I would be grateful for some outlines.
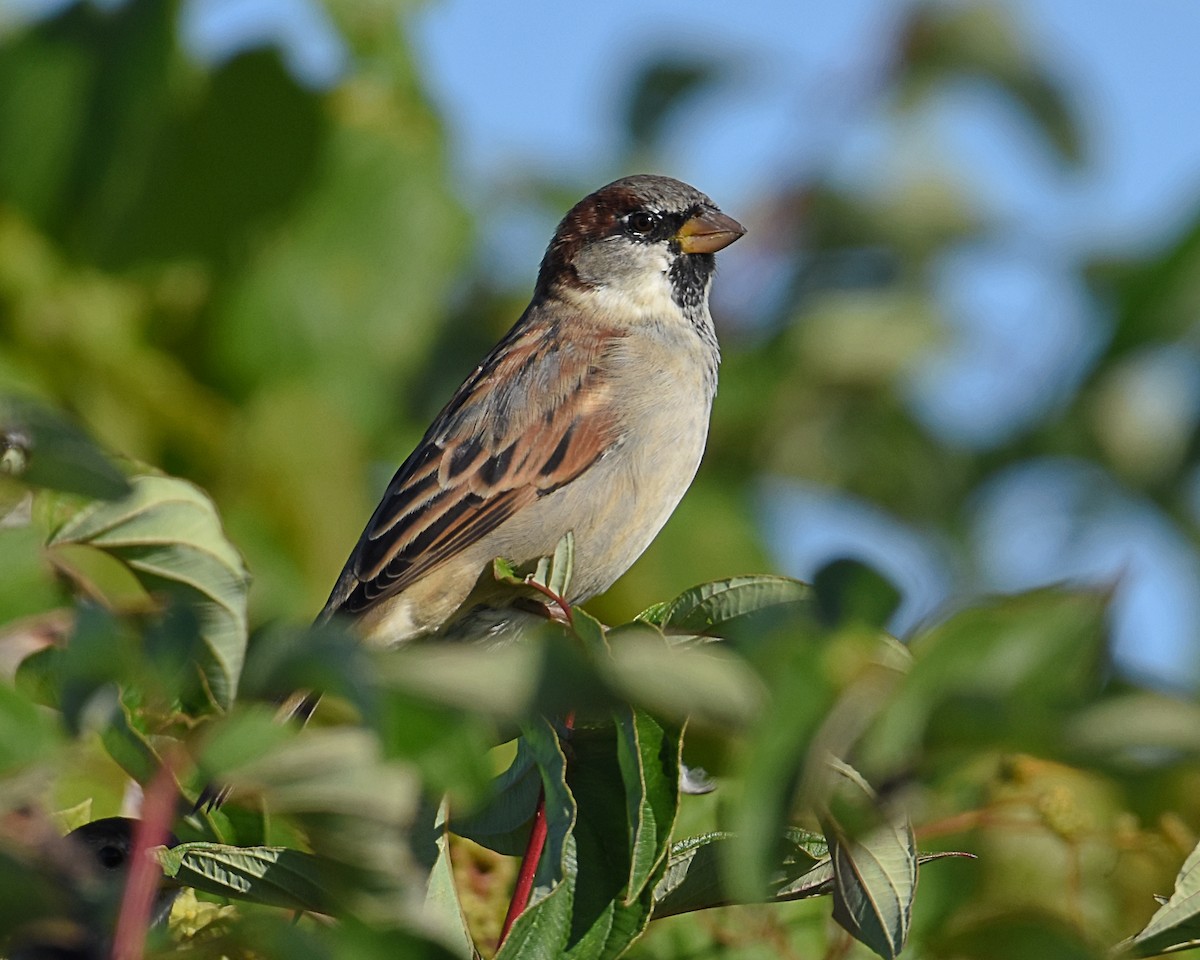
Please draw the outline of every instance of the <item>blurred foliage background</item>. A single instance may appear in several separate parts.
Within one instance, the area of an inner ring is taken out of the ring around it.
[[[618,105],[623,137],[594,169],[562,171],[552,162],[498,171],[487,202],[465,201],[454,150],[413,50],[411,3],[328,0],[322,7],[345,62],[320,82],[250,35],[235,56],[205,59],[183,50],[179,23],[204,5],[132,0],[50,4],[44,17],[0,4],[0,392],[26,393],[70,412],[110,449],[194,481],[211,493],[252,574],[251,624],[316,612],[388,477],[458,382],[517,315],[529,293],[541,247],[512,242],[529,260],[499,269],[495,221],[544,241],[565,207],[607,179],[645,168],[671,173],[679,125],[703,142],[704,104],[740,97],[739,56],[692,58],[686,39],[598,78]],[[723,258],[714,301],[725,358],[708,454],[694,487],[650,552],[593,610],[614,623],[701,580],[776,568],[807,577],[845,556],[877,566],[905,595],[895,629],[903,633],[982,593],[1074,578],[1112,589],[1119,685],[1147,679],[1194,698],[1200,647],[1169,640],[1200,637],[1198,565],[1200,368],[1195,342],[1200,246],[1194,195],[1179,195],[1177,220],[1135,254],[1068,255],[1004,217],[926,136],[930,105],[964,85],[1000,104],[1046,164],[1068,179],[1097,162],[1056,65],[1000,4],[897,3],[856,76],[839,78],[864,114],[902,145],[895,168],[856,178],[810,159],[738,189],[743,209],[701,182],[751,233]],[[1192,737],[1181,736],[1171,763],[1152,775],[1078,768],[1022,754],[983,774],[970,765],[941,783],[946,817],[960,786],[991,812],[938,830],[970,829],[991,858],[976,876],[971,945],[930,939],[933,956],[1023,956],[1020,938],[986,953],[990,915],[1034,902],[1064,927],[1108,917],[1112,940],[1143,923],[1200,829]],[[644,956],[716,955],[805,956],[801,905],[663,928],[639,948]],[[1056,317],[1012,320],[1012,272],[1023,294],[1052,305]],[[929,882],[927,917],[942,918],[957,894]],[[1129,890],[1101,882],[1125,857],[1135,859]],[[0,586],[9,616],[42,602]]]

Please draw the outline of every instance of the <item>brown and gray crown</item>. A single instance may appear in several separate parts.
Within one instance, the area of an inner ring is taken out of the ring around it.
[[[673,252],[680,253],[679,232],[690,219],[707,214],[719,215],[733,238],[741,235],[742,227],[724,216],[709,197],[687,184],[669,177],[643,174],[625,177],[600,188],[577,203],[563,218],[543,259],[539,273],[538,286],[541,291],[557,283],[573,285],[580,283],[572,265],[580,249],[587,244],[623,236],[635,242],[657,243],[664,242],[673,246]],[[704,257],[710,255],[705,252],[692,255]]]

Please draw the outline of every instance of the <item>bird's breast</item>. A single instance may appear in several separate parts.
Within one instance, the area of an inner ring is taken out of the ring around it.
[[[605,590],[635,562],[665,524],[695,476],[704,451],[715,384],[716,359],[689,330],[681,336],[628,337],[622,347],[628,354],[609,370],[609,384],[620,411],[620,438],[616,446],[575,482],[549,496],[560,498],[557,504],[546,504],[563,515],[563,525],[574,530],[576,555],[571,599],[577,603]]]

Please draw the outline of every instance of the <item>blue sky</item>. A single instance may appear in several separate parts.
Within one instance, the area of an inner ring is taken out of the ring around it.
[[[672,158],[681,176],[699,182],[729,205],[754,199],[756,183],[826,159],[822,154],[841,128],[863,126],[853,107],[855,91],[835,88],[841,80],[856,81],[864,62],[878,61],[889,32],[884,26],[909,5],[889,0],[843,0],[837,4],[770,0],[738,4],[709,0],[682,5],[668,0],[622,0],[586,7],[521,0],[500,4],[447,0],[426,4],[412,22],[431,92],[450,122],[464,179],[471,186],[517,164],[589,170],[611,159],[621,85],[629,64],[660,49],[690,49],[698,59],[733,63],[739,82],[680,129]],[[1189,0],[1156,0],[1148,5],[1112,0],[1013,0],[1009,4],[1031,47],[1041,53],[1075,96],[1097,161],[1080,182],[1066,182],[1009,115],[981,105],[968,89],[947,101],[931,121],[931,132],[951,143],[1000,211],[1026,220],[1031,231],[1082,242],[1104,238],[1119,244],[1144,242],[1184,214],[1177,199],[1200,192],[1200,125],[1188,121],[1200,80],[1194,42],[1200,34],[1200,6]],[[874,132],[854,129],[842,163],[870,162]],[[703,150],[686,147],[701,125]]]

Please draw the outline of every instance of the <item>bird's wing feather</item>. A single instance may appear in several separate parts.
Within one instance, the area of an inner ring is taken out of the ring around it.
[[[399,592],[478,541],[526,505],[576,478],[619,441],[619,423],[603,360],[620,337],[618,330],[572,331],[570,337],[560,335],[560,326],[520,322],[464,383],[393,478],[352,555],[325,612],[362,613],[380,601]]]

